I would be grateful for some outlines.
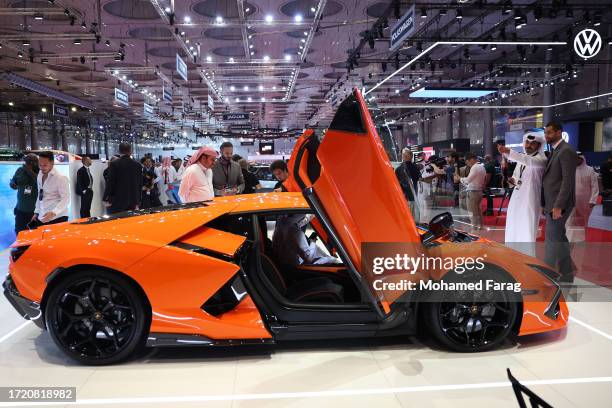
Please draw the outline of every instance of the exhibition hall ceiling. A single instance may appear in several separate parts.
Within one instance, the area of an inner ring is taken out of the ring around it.
[[[609,1],[470,1],[452,2],[441,0],[417,2],[414,33],[398,50],[389,51],[390,29],[414,2],[410,1],[326,0],[273,1],[269,0],[0,0],[0,72],[10,72],[77,98],[93,110],[79,108],[80,114],[115,121],[197,127],[200,131],[214,131],[226,125],[221,113],[248,112],[255,126],[294,129],[325,123],[334,104],[355,86],[368,90],[437,41],[529,41],[569,42],[584,27],[596,28],[604,38],[605,55],[609,55],[612,15]],[[421,87],[484,87],[499,90],[488,98],[499,98],[502,93],[528,92],[546,81],[578,80],[585,64],[608,63],[599,59],[581,61],[570,46],[556,47],[547,61],[547,45],[448,45],[437,47],[370,94],[383,103],[429,103],[409,96]],[[0,79],[0,104],[29,105],[53,103],[50,97],[26,90]],[[128,108],[116,102],[115,87],[125,91],[130,99]],[[186,81],[177,71],[177,54],[186,64]],[[155,109],[153,118],[142,112],[145,101]],[[163,99],[164,88],[172,92],[172,102]]]

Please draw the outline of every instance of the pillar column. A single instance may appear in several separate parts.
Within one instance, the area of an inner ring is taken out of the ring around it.
[[[99,134],[97,138],[97,146],[96,153],[101,156],[102,152],[102,139],[103,135],[101,134]]]
[[[104,146],[106,158],[108,161],[110,158],[109,149],[108,138],[106,133],[104,133]]]
[[[85,154],[89,155],[90,153],[91,155],[91,150],[90,146],[91,144],[91,140],[90,129],[88,128],[86,128],[85,133]]]
[[[33,112],[30,116],[30,128],[31,146],[31,150],[38,150],[39,148],[38,135],[36,125],[36,118]]]
[[[552,84],[544,87],[543,92],[543,105],[547,106],[551,105],[555,103],[555,86],[556,85]],[[543,110],[543,124],[544,126],[548,123],[554,119],[554,108],[549,107],[545,107]],[[544,75],[545,81],[550,81],[551,75],[548,65],[552,62],[553,56],[551,50],[546,50],[546,61],[545,76]],[[546,73],[547,69],[549,73]]]
[[[25,118],[22,118],[22,120],[18,122],[17,126],[19,130],[18,133],[17,142],[17,146],[19,150],[26,150],[27,146],[26,141],[26,133],[25,122]]]
[[[466,126],[465,109],[458,109],[458,128],[457,137],[458,139],[462,139],[467,137],[466,130]]]
[[[452,140],[453,138],[453,115],[452,110],[448,110],[447,112],[446,135],[446,139],[448,140]]]
[[[63,122],[61,125],[60,133],[61,145],[61,150],[64,151],[68,151],[68,145],[66,136],[65,131],[65,126]]]
[[[53,120],[52,123],[51,136],[52,134],[52,149],[54,150],[58,150],[58,136],[57,125],[55,120]]]
[[[493,145],[494,130],[493,121],[493,109],[484,109],[484,119],[483,136],[484,154],[493,156],[494,152]]]
[[[420,115],[419,127],[418,132],[418,144],[421,145],[425,143],[426,143],[425,130],[425,113],[423,110]]]

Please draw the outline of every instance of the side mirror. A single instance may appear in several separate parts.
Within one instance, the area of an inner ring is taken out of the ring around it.
[[[444,236],[448,234],[452,229],[454,222],[452,215],[448,212],[444,212],[433,217],[429,223],[429,229],[427,233],[422,236],[422,242],[427,243],[436,239]]]

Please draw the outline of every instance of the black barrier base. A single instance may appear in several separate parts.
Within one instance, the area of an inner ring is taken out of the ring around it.
[[[510,369],[507,370],[508,377],[511,383],[517,399],[520,408],[527,408],[527,403],[526,405],[524,394],[529,398],[530,406],[533,408],[541,407],[544,408],[552,408],[552,406],[546,402],[540,397],[526,387],[521,384],[511,373]]]

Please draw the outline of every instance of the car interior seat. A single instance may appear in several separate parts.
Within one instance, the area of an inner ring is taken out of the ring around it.
[[[325,277],[318,277],[302,280],[289,286],[286,282],[285,278],[272,259],[264,253],[260,253],[261,265],[264,273],[267,278],[279,293],[287,299],[293,302],[316,303],[344,303],[344,290],[342,286]]]

